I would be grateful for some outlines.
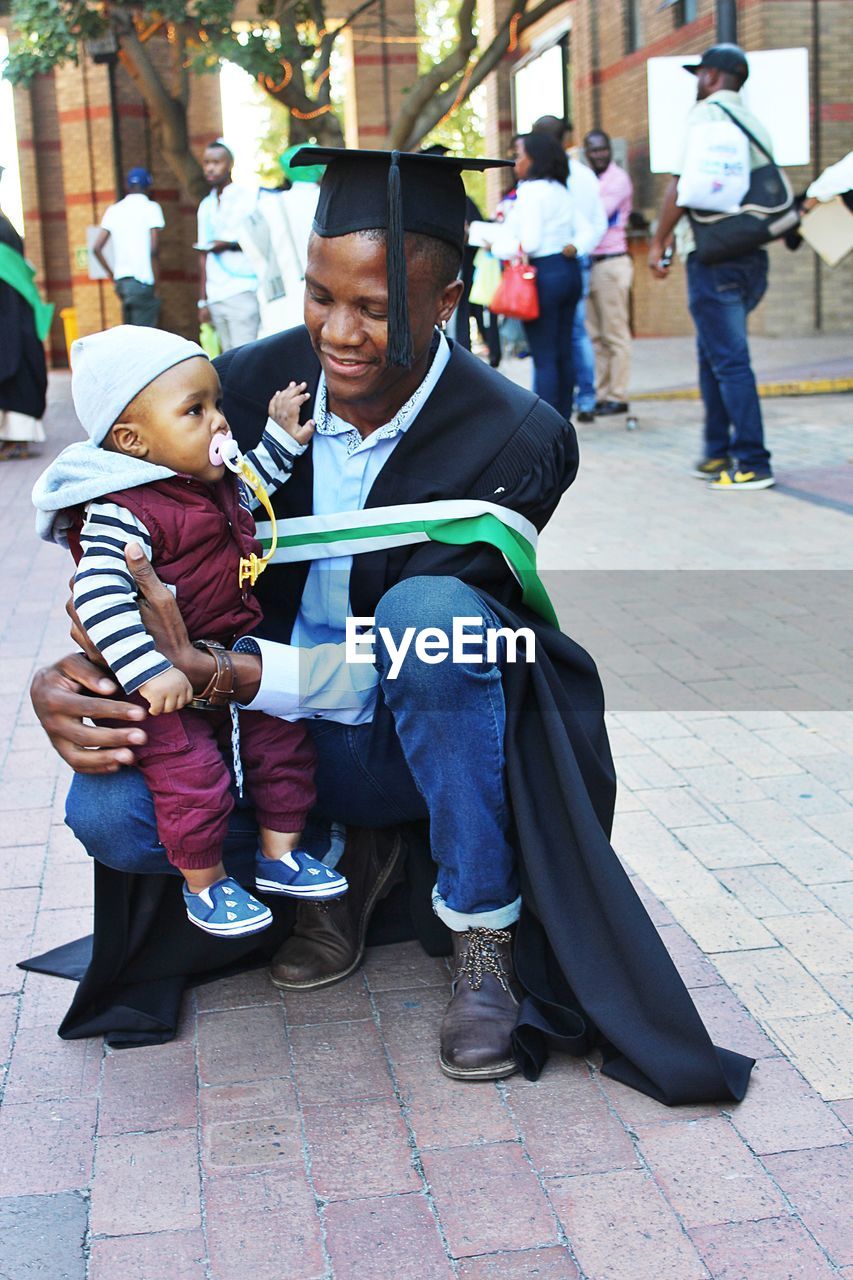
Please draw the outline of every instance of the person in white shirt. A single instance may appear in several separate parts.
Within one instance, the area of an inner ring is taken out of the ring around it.
[[[600,240],[607,230],[607,219],[595,174],[584,162],[574,144],[573,124],[552,115],[545,115],[536,120],[533,127],[534,132],[544,132],[558,141],[566,152],[569,164],[567,186],[578,208]],[[572,348],[576,382],[576,414],[578,422],[593,422],[596,402],[596,370],[594,349],[586,327],[586,312],[592,263],[590,253],[578,256],[582,279],[583,294],[575,310],[572,335]]]
[[[515,172],[519,182],[516,199],[508,206],[505,221],[496,227],[491,251],[507,260],[524,253],[536,268],[540,316],[524,325],[534,366],[534,391],[567,419],[572,415],[575,379],[572,343],[574,314],[582,295],[582,279],[577,257],[590,253],[597,237],[567,188],[568,162],[560,144],[543,132],[533,132],[516,138]]]
[[[162,303],[157,296],[159,250],[159,230],[165,226],[162,207],[148,195],[153,182],[152,175],[143,167],[133,167],[127,175],[127,196],[105,210],[93,248],[94,255],[113,283],[122,306],[122,323],[156,328]],[[104,253],[109,241],[112,249],[112,265]]]
[[[257,194],[232,183],[233,155],[223,140],[219,139],[206,148],[203,161],[205,177],[211,189],[198,208],[198,247],[201,251],[199,310],[199,323],[211,322],[217,330],[222,351],[254,341],[258,334],[260,315],[257,293],[259,281],[251,262],[240,244],[241,225],[256,207]]]
[[[319,195],[319,185],[324,169],[322,165],[290,169],[289,159],[303,148],[296,144],[279,155],[279,164],[289,187],[285,190],[260,188],[256,205],[239,230],[241,243],[260,280],[257,294],[261,316],[258,337],[264,337],[300,325],[303,319],[307,249]]]

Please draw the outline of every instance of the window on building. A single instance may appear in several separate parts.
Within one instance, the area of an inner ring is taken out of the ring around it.
[[[631,53],[639,49],[642,45],[642,30],[641,7],[642,0],[624,0],[625,29],[626,53]]]
[[[676,0],[673,6],[674,14],[674,20],[676,27],[686,25],[694,21],[697,16],[697,10],[698,0]]]
[[[520,132],[528,132],[538,117],[549,113],[560,119],[570,119],[568,34],[564,34],[548,47],[532,51],[512,69],[512,95],[514,128]]]

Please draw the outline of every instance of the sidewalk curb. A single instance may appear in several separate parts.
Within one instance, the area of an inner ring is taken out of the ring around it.
[[[759,395],[764,398],[792,396],[805,396],[849,392],[853,391],[853,377],[842,377],[805,380],[763,382],[758,384]],[[631,397],[632,402],[639,401],[665,401],[698,400],[700,396],[698,387],[688,387],[636,393]]]

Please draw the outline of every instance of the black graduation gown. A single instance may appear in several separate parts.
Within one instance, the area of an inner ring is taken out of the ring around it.
[[[506,626],[532,626],[537,638],[536,663],[509,665],[504,682],[507,705],[506,760],[524,904],[516,938],[516,965],[525,994],[514,1039],[526,1077],[536,1079],[552,1046],[580,1056],[600,1047],[605,1073],[670,1105],[742,1098],[753,1060],[713,1045],[673,964],[609,842],[615,794],[614,774],[603,718],[603,696],[595,665],[585,650],[522,607],[517,586],[499,553],[482,543],[460,548],[430,542],[357,556],[350,579],[353,614],[371,617],[382,594],[400,579],[421,574],[455,574],[480,589]],[[542,528],[578,469],[575,431],[549,405],[514,385],[456,345],[437,387],[376,478],[367,507],[468,497],[509,505]],[[112,1044],[168,1037],[185,977],[221,966],[222,946],[181,921],[174,885],[167,877],[129,876],[97,868],[95,956],[59,1034],[77,1036],[112,1030]],[[302,327],[227,353],[217,363],[223,383],[226,414],[242,449],[257,442],[272,391],[296,378],[315,390],[320,369]],[[302,563],[269,568],[257,585],[265,613],[263,631],[279,640],[289,637],[309,565]],[[311,514],[313,479],[310,449],[274,502],[281,517]],[[430,950],[441,949],[441,935],[424,903],[428,883],[422,856],[411,863],[417,885],[410,918]],[[287,932],[286,914],[259,946],[246,939],[243,963],[259,963]],[[376,752],[394,736],[393,719],[380,700],[372,728]]]
[[[37,336],[33,309],[15,288],[0,279],[0,411],[14,411],[39,419],[44,415],[46,400],[47,372],[43,345]],[[5,243],[23,256],[23,242],[9,220],[0,212],[0,243]]]

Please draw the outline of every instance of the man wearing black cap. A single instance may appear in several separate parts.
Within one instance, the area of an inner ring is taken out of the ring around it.
[[[165,226],[162,207],[148,195],[153,182],[152,175],[143,167],[133,167],[127,174],[127,196],[106,209],[101,221],[101,227],[93,246],[94,255],[114,284],[122,306],[122,323],[156,328],[162,303],[156,293],[159,265],[159,230]],[[111,241],[113,263],[109,264],[104,251]]]
[[[270,391],[297,375],[308,383],[316,432],[289,485],[275,498],[284,543],[258,585],[265,615],[262,637],[238,641],[215,680],[217,697],[313,725],[320,817],[350,829],[343,852],[332,839],[330,856],[348,875],[349,894],[317,911],[304,903],[272,962],[272,980],[285,991],[318,991],[352,974],[363,957],[368,920],[384,895],[385,938],[417,935],[436,953],[453,952],[453,987],[440,1033],[440,1069],[456,1080],[487,1080],[522,1069],[534,1079],[554,1044],[579,1055],[602,1045],[607,1073],[668,1102],[742,1096],[751,1062],[713,1047],[674,967],[609,843],[615,786],[597,674],[590,657],[562,633],[535,569],[532,548],[578,467],[574,429],[547,404],[504,378],[441,333],[459,298],[465,207],[461,170],[500,162],[306,148],[305,163],[326,163],[306,273],[305,326],[246,346],[219,359],[226,415],[243,449],[263,430]],[[130,765],[140,729],[86,728],[82,716],[138,720],[135,707],[85,697],[85,689],[104,693],[103,675],[77,655],[36,676],[33,702],[57,749],[77,771],[68,802],[68,823],[98,862],[95,957],[60,1033],[80,1036],[120,1024],[122,1036],[172,1024],[182,975],[262,959],[257,943],[229,942],[227,952],[185,934],[167,875],[122,874],[166,871],[144,782]],[[189,645],[175,603],[140,552],[127,560],[150,610],[157,641],[199,689],[212,685],[211,655]],[[368,628],[366,661],[347,646],[351,628]],[[466,639],[452,657],[441,640],[459,627]],[[402,887],[401,828],[406,837],[408,898]]]
[[[690,224],[677,203],[678,176],[673,178],[666,190],[655,234],[649,244],[649,268],[658,279],[668,278],[663,256],[675,233],[680,256],[686,260],[689,305],[696,329],[700,388],[704,405],[704,455],[693,471],[698,478],[709,480],[715,493],[768,488],[774,484],[769,451],[765,448],[761,406],[749,355],[747,318],[766,292],[768,264],[766,249],[754,249],[728,261],[708,265],[699,261]],[[771,140],[764,125],[744,104],[739,92],[749,75],[746,53],[737,45],[721,44],[706,50],[699,63],[684,67],[697,77],[697,103],[688,116],[688,130],[708,122],[730,120],[729,112],[771,153]],[[766,156],[750,141],[750,170],[768,163]]]

